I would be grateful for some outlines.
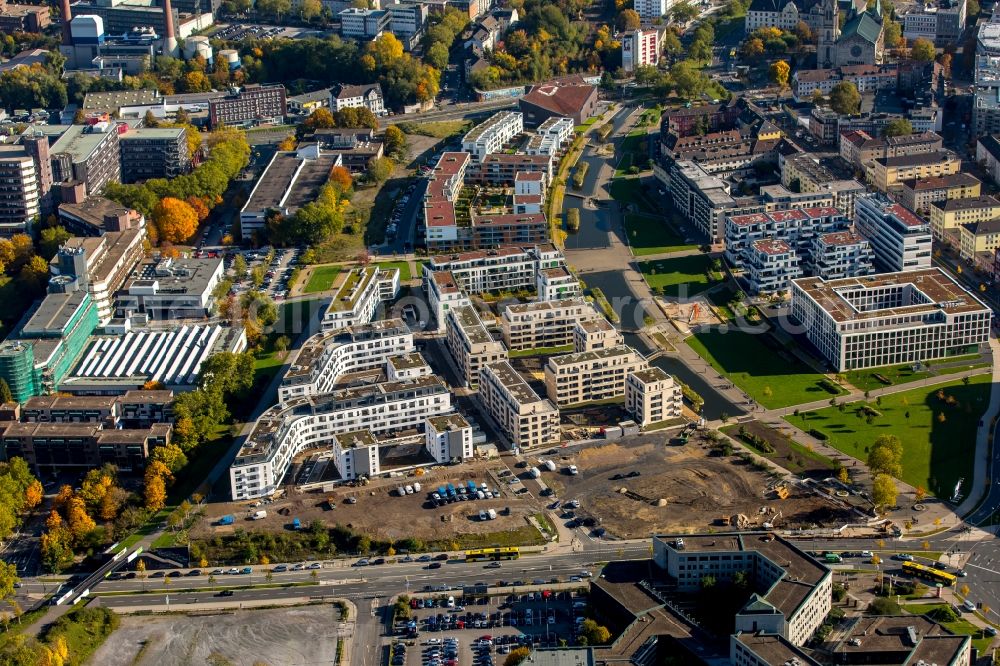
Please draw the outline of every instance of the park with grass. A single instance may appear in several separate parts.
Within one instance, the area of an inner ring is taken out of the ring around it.
[[[789,422],[804,430],[820,433],[826,443],[854,458],[866,460],[869,447],[879,435],[890,434],[899,438],[904,448],[901,480],[912,486],[924,488],[938,497],[947,498],[951,496],[959,479],[963,479],[966,493],[972,477],[976,435],[979,419],[989,402],[991,377],[989,373],[955,381],[881,396],[869,401],[858,401],[785,417]]]
[[[723,281],[723,274],[717,270],[722,268],[709,255],[697,254],[658,260],[639,262],[637,268],[642,274],[648,285],[655,293],[670,297],[692,297]]]
[[[322,265],[314,267],[308,281],[303,289],[303,293],[316,293],[330,290],[341,269],[339,265]]]
[[[687,339],[687,344],[716,370],[765,407],[771,409],[824,400],[847,393],[840,385],[810,367],[788,351],[787,345],[779,342],[770,333],[754,334],[737,330],[712,329],[700,331]]]
[[[696,244],[686,244],[683,238],[676,233],[662,217],[643,214],[630,213],[625,215],[625,227],[629,244],[634,256],[643,256],[688,250],[697,248]]]

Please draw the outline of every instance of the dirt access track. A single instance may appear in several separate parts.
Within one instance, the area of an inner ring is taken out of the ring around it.
[[[251,502],[235,502],[212,504],[207,507],[206,515],[190,531],[194,539],[232,534],[236,528],[259,531],[278,531],[290,528],[295,517],[306,527],[317,519],[330,526],[339,524],[375,539],[394,541],[409,538],[431,541],[462,534],[480,534],[513,531],[528,525],[526,518],[540,510],[541,506],[528,495],[516,496],[501,482],[499,473],[508,468],[501,460],[494,459],[455,466],[435,466],[422,475],[373,480],[368,486],[356,487],[338,485],[333,492],[294,492],[255,508]],[[471,480],[478,484],[486,483],[491,490],[501,489],[500,498],[453,503],[435,508],[428,500],[430,493],[446,483],[463,484]],[[396,496],[396,487],[421,483],[421,492],[403,497]],[[495,520],[481,521],[477,517],[480,509],[495,509],[498,515]],[[231,513],[235,518],[235,525],[217,526],[218,518]],[[253,521],[248,516],[258,509],[267,510],[268,518]],[[346,502],[351,496],[358,501],[353,504]]]
[[[576,516],[595,518],[610,534],[623,538],[641,538],[651,533],[701,531],[709,527],[722,527],[721,518],[743,513],[750,521],[750,526],[758,526],[769,520],[778,528],[800,527],[829,521],[837,524],[846,517],[817,495],[792,487],[790,496],[782,500],[769,488],[774,484],[768,474],[758,471],[735,455],[725,457],[712,455],[709,442],[695,434],[686,445],[671,444],[667,434],[642,435],[562,454],[556,461],[561,471],[569,464],[576,464],[580,474],[571,477],[563,471],[545,474],[543,479],[563,501],[577,499],[581,504]],[[626,477],[613,480],[617,474]],[[629,494],[620,492],[623,487]]]
[[[275,609],[204,613],[195,615],[122,616],[121,625],[95,653],[88,663],[104,666],[200,666],[209,663],[209,657],[219,655],[233,664],[246,665],[261,663],[270,666],[302,666],[334,663],[338,637],[345,633],[344,640],[351,641],[349,625],[339,626],[339,611],[330,604]]]

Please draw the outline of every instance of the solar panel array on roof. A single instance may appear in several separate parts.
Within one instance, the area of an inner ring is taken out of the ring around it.
[[[88,349],[73,375],[77,377],[106,378],[121,378],[144,376],[151,380],[160,381],[169,386],[191,384],[195,381],[202,363],[211,352],[222,332],[222,327],[189,325],[173,331],[149,331],[131,332],[119,337],[98,339]]]

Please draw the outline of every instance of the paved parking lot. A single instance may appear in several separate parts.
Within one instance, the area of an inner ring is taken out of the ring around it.
[[[445,595],[432,598],[411,600],[411,621],[417,627],[417,634],[398,641],[407,644],[402,659],[398,650],[394,650],[391,666],[493,666],[494,655],[503,655],[519,645],[532,645],[536,647],[559,647],[561,638],[572,644],[577,633],[575,628],[586,610],[586,598],[567,591],[557,592],[544,591],[517,594],[485,596],[451,597],[455,607],[449,607],[449,597]]]

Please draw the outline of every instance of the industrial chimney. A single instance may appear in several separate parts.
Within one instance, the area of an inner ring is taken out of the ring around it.
[[[170,0],[164,0],[163,8],[165,15],[165,34],[163,42],[163,54],[173,57],[178,57],[178,44],[175,33],[172,8]]]
[[[69,47],[72,43],[72,38],[70,24],[72,18],[72,14],[70,4],[70,0],[61,0],[62,28],[62,44]]]

